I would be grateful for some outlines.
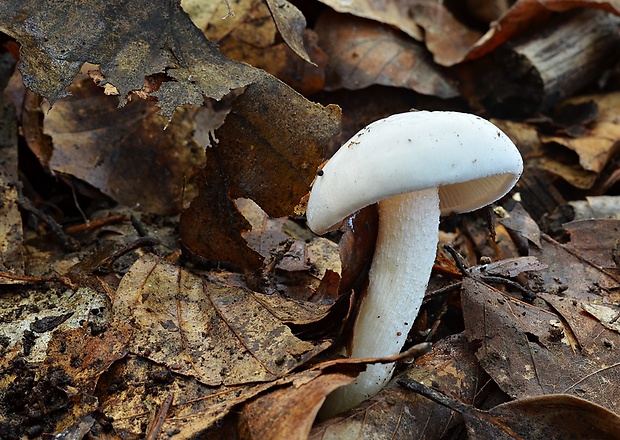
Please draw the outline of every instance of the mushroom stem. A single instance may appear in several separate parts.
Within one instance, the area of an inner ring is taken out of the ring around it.
[[[369,276],[369,283],[366,295],[362,301],[353,331],[351,357],[356,358],[392,356],[400,352],[421,306],[436,255],[440,214],[438,188],[424,190],[402,194],[379,201],[379,222],[377,243]],[[379,392],[392,376],[394,364],[373,364],[357,377],[356,381],[347,386],[339,388],[329,395],[321,411],[321,417],[328,417],[351,408]]]

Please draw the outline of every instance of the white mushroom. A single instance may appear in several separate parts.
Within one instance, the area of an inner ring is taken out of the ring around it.
[[[354,324],[350,356],[356,358],[392,356],[400,352],[421,306],[436,254],[440,215],[473,211],[493,202],[505,195],[514,186],[523,169],[522,158],[512,141],[494,125],[479,117],[466,113],[418,111],[394,115],[368,125],[343,145],[325,165],[313,185],[307,208],[308,226],[319,235],[338,227],[342,220],[364,207],[379,202],[379,227],[375,253],[369,275],[369,284]],[[391,379],[394,364],[373,364],[350,385],[337,389],[327,399],[322,412],[330,416],[351,408],[377,393]]]

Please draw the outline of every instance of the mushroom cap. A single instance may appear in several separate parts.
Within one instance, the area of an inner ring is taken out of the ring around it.
[[[523,167],[521,155],[511,140],[498,128],[486,120],[472,114],[444,111],[419,111],[397,114],[374,122],[361,130],[345,143],[323,167],[323,173],[315,179],[308,203],[306,215],[309,227],[319,235],[337,227],[343,219],[364,207],[391,196],[435,187],[439,188],[441,215],[473,211],[491,203],[508,193],[520,177]]]

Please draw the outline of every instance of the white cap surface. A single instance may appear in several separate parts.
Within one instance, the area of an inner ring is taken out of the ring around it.
[[[324,166],[322,175],[316,177],[310,196],[306,214],[309,227],[318,235],[334,229],[343,219],[364,207],[394,195],[435,187],[439,188],[441,215],[472,211],[487,205],[502,197],[514,186],[523,169],[522,159],[515,145],[500,129],[482,118],[467,113],[419,111],[397,114],[375,122],[361,130],[342,146]]]

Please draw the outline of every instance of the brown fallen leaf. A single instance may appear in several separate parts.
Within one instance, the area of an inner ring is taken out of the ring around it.
[[[245,440],[259,439],[286,440],[302,440],[307,439],[316,416],[327,395],[336,388],[349,384],[354,380],[355,375],[339,373],[334,373],[322,375],[305,381],[298,380],[285,388],[276,390],[245,405],[239,417],[239,438]]]
[[[48,165],[51,171],[72,176],[87,182],[118,202],[130,206],[139,205],[141,210],[162,214],[171,214],[181,210],[183,189],[191,188],[192,170],[205,159],[201,149],[190,140],[194,126],[192,109],[180,109],[175,116],[171,125],[164,131],[168,119],[157,114],[157,108],[152,102],[136,99],[118,110],[116,98],[104,95],[103,90],[95,86],[89,77],[84,76],[68,89],[73,95],[58,102],[44,116],[44,134],[50,136],[53,142],[53,149]]]
[[[298,20],[304,17],[295,18],[301,31],[297,37],[297,31],[293,32],[297,50],[291,49],[290,40],[280,42],[277,37],[277,30],[284,32],[272,19],[272,13],[278,14],[282,11],[289,9],[290,4],[283,8],[273,8],[261,0],[240,1],[231,6],[229,3],[207,2],[192,0],[183,0],[182,5],[192,20],[205,34],[210,40],[218,43],[219,49],[224,55],[234,60],[244,62],[269,72],[306,96],[323,89],[324,80],[324,66],[326,61],[324,52],[318,47],[315,34]],[[300,58],[299,48],[305,52]]]
[[[462,422],[459,416],[451,410],[404,389],[395,378],[374,397],[355,408],[314,425],[309,439],[333,439],[343,440],[365,438],[387,438],[400,439],[423,438],[439,438],[458,428]],[[479,376],[480,371],[473,353],[464,335],[454,335],[438,342],[430,351],[419,358],[407,368],[406,376],[427,383],[432,383],[448,394],[467,402],[473,403],[475,399],[484,397],[485,393],[479,388],[484,382],[484,378]]]
[[[271,383],[211,387],[183,374],[177,374],[166,366],[152,362],[145,358],[130,354],[113,365],[99,380],[96,394],[100,404],[99,411],[111,420],[110,424],[116,434],[122,438],[144,435],[146,426],[157,408],[161,405],[168,396],[174,396],[173,403],[167,414],[161,429],[162,435],[183,439],[195,439],[221,420],[235,406],[272,387]]]
[[[189,250],[209,260],[230,262],[238,267],[255,270],[262,264],[262,258],[255,252],[250,250],[240,234],[251,226],[237,211],[232,200],[243,197],[252,199],[271,217],[281,217],[293,214],[294,208],[308,191],[317,169],[322,160],[322,147],[339,129],[340,112],[337,106],[331,105],[325,107],[310,102],[277,80],[265,77],[264,81],[249,86],[240,98],[236,99],[224,125],[216,132],[219,142],[216,146],[207,150],[207,164],[201,176],[199,194],[182,214],[180,221],[180,232],[183,243]],[[271,115],[274,119],[267,119],[265,115]]]
[[[595,292],[579,292],[579,300],[565,288],[563,293],[566,297],[548,293],[537,294],[545,301],[531,305],[511,297],[483,283],[469,279],[463,279],[462,308],[468,340],[477,346],[476,355],[482,367],[506,393],[513,397],[520,398],[553,394],[573,394],[617,412],[615,397],[619,391],[617,385],[620,372],[620,366],[614,353],[604,342],[616,346],[620,341],[620,336],[606,329],[596,319],[588,319],[582,308],[582,303],[593,302],[602,297]],[[535,272],[537,277],[544,278],[546,273],[553,273],[554,267],[546,257],[540,260],[549,265],[549,269]],[[566,270],[574,270],[575,266],[563,260]],[[582,287],[569,284],[571,289]],[[554,365],[553,369],[545,368],[549,365]]]
[[[477,439],[514,439],[525,440],[581,438],[591,438],[613,440],[620,438],[620,417],[600,406],[574,396],[559,394],[523,399],[498,405],[487,411],[481,410],[446,396],[405,376],[399,380],[402,385],[440,404],[460,413],[465,420],[469,437]]]
[[[306,20],[301,11],[296,6],[285,0],[265,0],[280,34],[289,47],[300,57],[312,65],[312,61],[304,48],[303,34],[306,27]]]
[[[570,241],[565,245],[568,249],[572,250],[609,273],[614,274],[620,281],[618,254],[620,243],[620,220],[614,219],[590,219],[570,222],[564,225],[565,229],[570,233]]]
[[[137,261],[121,281],[113,301],[114,320],[121,322],[131,322],[133,326],[132,337],[128,347],[129,352],[141,355],[174,371],[195,378],[202,383],[213,386],[222,384],[233,385],[255,382],[271,381],[280,377],[327,347],[325,343],[314,343],[300,340],[260,302],[260,295],[237,287],[226,286],[210,282],[152,256],[146,255]]]
[[[604,196],[586,196],[584,200],[575,200],[568,203],[573,210],[575,221],[593,219],[613,219],[620,220],[620,196]]]
[[[427,47],[433,55],[435,62],[441,65],[448,66],[455,64],[463,59],[482,34],[459,21],[443,1],[418,0],[414,1],[398,0],[387,2],[378,2],[374,0],[355,1],[321,0],[326,4],[338,12],[351,14],[356,16],[370,19],[396,27],[418,41],[425,42]]]
[[[579,125],[581,133],[575,136],[570,133],[542,136],[541,139],[544,144],[557,144],[565,147],[577,154],[579,161],[579,166],[586,171],[594,173],[598,176],[617,153],[619,148],[617,140],[620,139],[620,119],[618,115],[620,108],[620,93],[612,93],[603,95],[591,95],[581,96],[567,100],[559,108],[577,106],[589,103],[595,104],[597,110],[596,115],[591,121],[586,121],[587,125]]]
[[[17,204],[19,196],[18,189],[18,155],[17,132],[17,120],[15,116],[15,108],[3,93],[0,97],[0,121],[4,121],[0,126],[0,262],[0,271],[18,275],[24,274],[23,236],[22,219]],[[0,284],[10,283],[7,279],[2,278]]]
[[[326,11],[318,18],[315,29],[320,39],[321,47],[325,50],[329,58],[326,70],[325,90],[336,90],[342,88],[353,90],[362,89],[374,84],[407,88],[423,94],[447,98],[458,96],[458,92],[455,86],[437,67],[424,47],[382,24],[348,15],[339,14],[332,11]]]

